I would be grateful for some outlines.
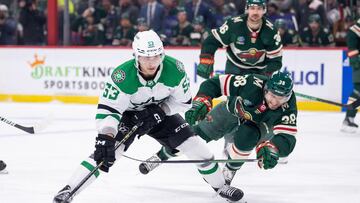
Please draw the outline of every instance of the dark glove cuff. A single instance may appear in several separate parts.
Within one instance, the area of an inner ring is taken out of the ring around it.
[[[108,135],[104,134],[98,134],[97,140],[99,137],[100,139],[115,143],[115,139],[112,137]]]

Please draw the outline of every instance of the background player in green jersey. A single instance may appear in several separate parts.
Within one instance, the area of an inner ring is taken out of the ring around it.
[[[225,73],[230,74],[246,74],[251,73],[266,74],[270,75],[274,71],[279,70],[282,66],[282,45],[281,38],[276,29],[271,22],[264,17],[266,10],[266,5],[265,0],[247,0],[246,9],[246,14],[228,19],[221,27],[212,30],[209,36],[202,45],[200,57],[200,63],[197,67],[197,74],[204,78],[208,78],[213,74],[214,56],[215,53],[218,48],[225,47],[227,60],[225,69]]]
[[[360,99],[360,57],[359,53],[360,49],[360,19],[358,19],[356,23],[351,27],[350,28],[347,33],[347,39],[348,55],[350,62],[350,64],[353,70],[352,77],[353,86],[353,91],[348,100],[348,103],[351,103],[358,99]],[[342,131],[352,133],[356,132],[358,126],[354,121],[357,111],[356,109],[352,110],[347,110],[345,119],[343,122]]]
[[[209,151],[205,144],[192,130],[189,125],[179,114],[191,108],[192,98],[188,79],[182,63],[174,58],[165,55],[162,42],[159,37],[153,30],[137,33],[132,44],[135,58],[125,62],[116,68],[107,82],[99,100],[96,118],[98,135],[96,139],[94,153],[84,160],[66,185],[54,198],[55,203],[64,203],[72,201],[71,193],[94,168],[101,163],[100,170],[106,173],[114,163],[129,147],[137,136],[147,134],[168,148],[179,150],[191,159],[197,159],[206,160],[214,158],[213,154]],[[197,165],[199,172],[207,183],[222,197],[231,201],[239,201],[243,196],[243,191],[225,184],[225,179],[218,164],[206,162]],[[101,172],[98,170],[74,193],[77,194],[97,178]],[[138,129],[127,139],[128,132],[136,125],[140,125]],[[126,141],[115,151],[115,144],[126,138]]]
[[[333,35],[328,28],[323,27],[321,24],[321,19],[319,14],[313,14],[308,17],[308,26],[305,27],[302,31],[300,35],[302,41],[302,45],[305,46],[311,46],[315,47],[322,46],[334,46],[335,44]]]
[[[189,124],[193,125],[194,132],[208,142],[222,138],[225,134],[231,136],[233,140],[226,149],[229,159],[242,159],[247,158],[255,147],[260,168],[270,169],[276,166],[279,157],[287,157],[293,150],[296,143],[295,135],[297,131],[297,114],[296,97],[292,90],[293,86],[292,80],[287,73],[279,72],[275,72],[269,79],[266,76],[254,74],[244,75],[219,75],[202,83],[196,97],[193,100],[192,108],[186,112],[185,117]],[[224,174],[228,184],[230,184],[236,172],[244,163],[227,163],[224,168]],[[211,100],[222,95],[228,96],[227,101],[219,104],[215,108],[211,109]],[[171,157],[164,148],[156,154],[161,159],[167,159]]]

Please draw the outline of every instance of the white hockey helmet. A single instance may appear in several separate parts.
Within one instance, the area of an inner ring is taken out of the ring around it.
[[[145,31],[139,32],[135,35],[134,40],[132,44],[132,46],[135,56],[136,60],[139,56],[154,56],[162,54],[164,54],[164,49],[163,44],[159,36],[152,30],[147,30],[149,31]]]

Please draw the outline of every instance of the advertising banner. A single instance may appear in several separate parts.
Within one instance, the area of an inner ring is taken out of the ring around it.
[[[104,81],[118,65],[134,57],[131,49],[113,48],[0,48],[0,95],[41,95],[54,96],[58,95],[65,96],[88,96],[97,97],[104,86]],[[292,75],[295,85],[295,90],[302,93],[338,102],[342,101],[342,81],[343,51],[335,49],[328,50],[322,49],[292,49],[283,51],[283,70],[289,71]],[[183,48],[178,49],[172,48],[168,48],[165,53],[183,62],[187,73],[190,80],[193,94],[196,94],[197,90],[203,79],[196,75],[196,67],[198,63],[200,51],[199,49]],[[216,52],[215,59],[215,73],[224,73],[226,58],[224,49],[221,49]]]

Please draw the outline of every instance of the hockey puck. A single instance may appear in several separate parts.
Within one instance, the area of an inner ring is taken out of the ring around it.
[[[4,170],[6,167],[5,161],[4,163],[1,159],[0,161],[0,171]]]

